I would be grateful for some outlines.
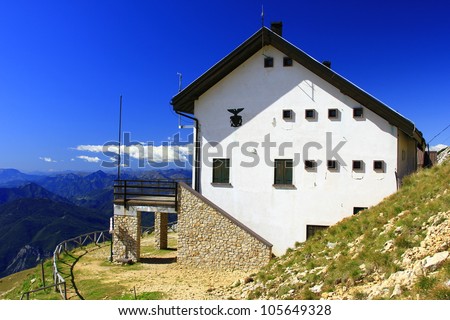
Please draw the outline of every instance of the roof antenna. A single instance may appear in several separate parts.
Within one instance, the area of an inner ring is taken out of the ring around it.
[[[120,180],[120,176],[121,158],[121,144],[122,126],[122,94],[120,97],[120,101],[119,120],[119,141],[118,160],[118,167],[117,176],[117,180]]]
[[[262,3],[261,19],[261,41],[262,47],[261,47],[263,50],[264,46],[264,29],[263,31],[264,25],[264,8]],[[264,56],[264,53],[263,54]]]
[[[261,17],[262,27],[264,27],[264,10],[263,5],[262,3],[262,8]]]
[[[182,73],[177,72],[177,74],[179,78],[179,84],[178,91],[179,93],[182,89]]]

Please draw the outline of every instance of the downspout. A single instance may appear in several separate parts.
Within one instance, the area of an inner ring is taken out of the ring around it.
[[[194,171],[195,183],[194,187],[195,191],[200,192],[200,150],[199,125],[198,119],[194,117],[190,116],[179,111],[175,110],[175,111],[178,115],[183,116],[192,120],[195,122],[195,138],[194,147],[195,151],[194,164]]]

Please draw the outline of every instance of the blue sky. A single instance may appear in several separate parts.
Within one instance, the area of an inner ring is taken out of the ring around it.
[[[334,70],[414,122],[428,140],[450,124],[450,10],[445,1],[210,1],[195,1],[91,0],[4,1],[0,6],[0,145],[1,149],[0,168],[17,168],[24,171],[101,170],[99,159],[106,159],[100,154],[78,146],[98,146],[118,138],[118,120],[119,98],[123,94],[123,130],[131,133],[132,141],[154,141],[156,146],[179,132],[184,138],[190,131],[178,129],[178,118],[172,111],[170,100],[178,89],[178,72],[183,73],[183,86],[187,85],[244,41],[261,27],[261,5],[264,5],[265,25],[269,26],[271,21],[282,21],[285,38],[318,60],[331,60]],[[430,143],[450,145],[450,128]]]

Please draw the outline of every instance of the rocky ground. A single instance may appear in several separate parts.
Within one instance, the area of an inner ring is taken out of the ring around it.
[[[238,279],[245,278],[247,273],[236,271],[218,271],[192,268],[180,266],[175,262],[176,250],[155,254],[141,254],[143,262],[130,267],[107,263],[107,259],[109,252],[109,246],[100,248],[94,248],[80,258],[74,268],[76,286],[81,294],[89,290],[82,285],[87,282],[96,282],[108,285],[124,286],[123,294],[129,293],[160,292],[164,294],[164,299],[189,300],[210,300],[227,299],[221,293]],[[154,238],[150,236],[142,239],[141,247],[152,246]],[[169,234],[173,241],[176,234]],[[72,292],[71,298],[76,299],[76,295]],[[107,300],[111,297],[103,297]]]
[[[363,262],[359,267],[361,271],[360,281],[335,285],[335,291],[327,292],[322,292],[323,283],[319,279],[327,273],[328,266],[319,266],[310,270],[298,269],[294,267],[286,269],[282,276],[268,281],[253,281],[253,278],[238,281],[231,287],[222,290],[221,295],[236,299],[248,299],[257,291],[262,293],[258,299],[295,299],[295,290],[291,289],[282,295],[274,294],[279,292],[280,288],[293,287],[306,283],[306,277],[311,273],[317,275],[318,283],[308,289],[313,293],[318,294],[320,299],[393,299],[397,298],[404,299],[421,299],[420,295],[414,296],[402,296],[403,291],[411,290],[421,276],[434,277],[436,270],[450,258],[450,211],[439,213],[431,217],[428,221],[423,223],[422,229],[426,231],[426,236],[418,246],[407,249],[399,260],[394,261],[399,271],[393,273],[388,276],[384,273],[380,273],[376,270],[368,270]],[[393,230],[397,235],[402,232],[402,228],[395,227],[395,221],[410,213],[408,211],[404,211],[384,225],[383,230],[379,230],[382,234]],[[347,244],[349,248],[349,254],[357,255],[359,251],[367,249],[359,244],[364,240],[362,235],[354,241]],[[395,249],[394,240],[388,240],[380,251],[387,252]],[[341,254],[334,252],[329,259],[335,259]],[[450,290],[450,278],[446,281],[445,286]]]

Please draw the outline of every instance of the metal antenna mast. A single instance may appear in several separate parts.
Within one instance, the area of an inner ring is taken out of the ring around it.
[[[182,73],[177,72],[177,74],[179,78],[179,84],[178,91],[179,93],[182,89]]]
[[[262,27],[264,27],[264,9],[262,4],[261,20],[262,22]]]
[[[120,102],[119,121],[119,140],[118,159],[118,164],[117,179],[120,180],[120,176],[121,158],[121,141],[122,123],[122,94],[120,97]]]

